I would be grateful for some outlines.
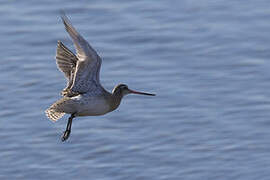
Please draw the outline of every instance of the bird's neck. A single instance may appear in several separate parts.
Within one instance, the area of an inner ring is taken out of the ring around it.
[[[112,111],[116,109],[117,109],[121,102],[121,100],[123,96],[119,91],[118,92],[114,92],[111,97],[111,107]]]

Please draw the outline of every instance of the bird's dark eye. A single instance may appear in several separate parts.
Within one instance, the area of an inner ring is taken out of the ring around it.
[[[122,84],[117,87],[121,90],[127,90],[128,88],[126,85]]]

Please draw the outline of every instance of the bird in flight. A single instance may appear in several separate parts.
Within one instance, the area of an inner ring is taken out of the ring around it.
[[[55,122],[66,114],[70,114],[66,128],[66,129],[62,136],[62,141],[67,140],[70,136],[73,117],[82,116],[94,116],[103,115],[117,109],[123,97],[128,94],[138,94],[142,95],[155,96],[155,94],[146,93],[132,90],[128,88],[128,86],[124,84],[119,84],[115,86],[111,93],[105,90],[100,83],[99,74],[102,60],[96,52],[90,45],[76,30],[72,25],[64,13],[61,17],[66,30],[70,36],[74,44],[76,51],[76,55],[71,52],[62,42],[58,41],[56,55],[56,63],[59,70],[62,71],[67,79],[67,86],[61,93],[63,97],[50,106],[45,112],[49,119]]]

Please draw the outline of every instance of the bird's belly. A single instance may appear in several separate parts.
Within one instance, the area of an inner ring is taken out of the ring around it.
[[[78,116],[96,116],[103,115],[109,112],[107,109],[86,109],[81,111],[75,114]]]
[[[84,103],[80,103],[79,107],[76,114],[78,116],[96,116],[105,114],[109,112],[110,112],[110,107],[105,100],[101,98],[102,99],[90,99],[86,102]]]

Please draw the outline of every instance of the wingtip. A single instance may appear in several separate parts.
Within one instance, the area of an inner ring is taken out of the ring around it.
[[[69,23],[69,19],[65,12],[63,11],[61,11],[60,14],[60,16],[63,22],[65,23]]]
[[[60,16],[62,21],[65,26],[67,26],[68,22],[68,16],[67,18],[66,14],[64,10],[60,10]]]
[[[60,11],[60,16],[63,20],[64,17],[67,17],[65,12],[62,8]]]

